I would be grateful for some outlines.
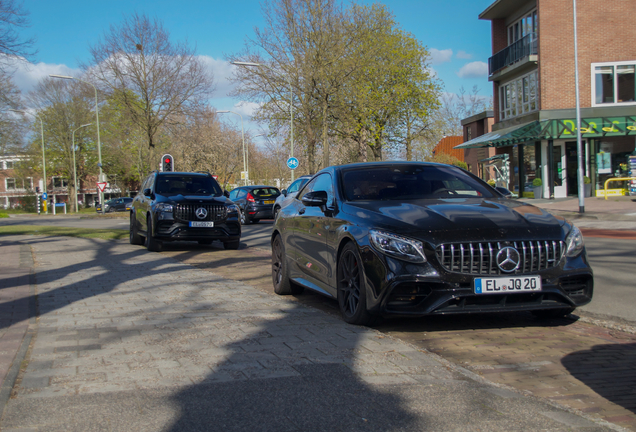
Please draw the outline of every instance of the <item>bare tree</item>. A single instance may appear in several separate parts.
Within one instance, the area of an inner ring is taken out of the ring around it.
[[[187,42],[172,43],[168,32],[160,21],[143,15],[135,14],[125,19],[119,26],[111,26],[109,32],[104,35],[103,39],[90,49],[91,59],[90,63],[81,65],[87,75],[100,85],[104,91],[110,93],[126,108],[131,119],[145,133],[149,147],[155,147],[155,136],[163,124],[204,103],[213,91],[213,77],[204,64],[195,54],[195,50],[188,47]]]
[[[22,128],[23,122],[10,112],[11,109],[18,109],[21,105],[21,95],[19,90],[13,83],[9,74],[5,71],[0,70],[0,154],[6,154],[7,152],[16,153],[22,146],[22,142],[21,137],[23,132]]]
[[[28,59],[35,55],[35,52],[31,50],[35,40],[31,38],[25,39],[21,38],[18,31],[19,28],[24,28],[29,26],[28,13],[23,7],[22,3],[12,0],[0,0],[0,70],[5,71],[12,65],[14,60],[19,58]]]

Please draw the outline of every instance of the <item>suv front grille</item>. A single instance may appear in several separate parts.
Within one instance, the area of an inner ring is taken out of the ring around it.
[[[436,257],[445,270],[458,273],[476,275],[491,275],[510,274],[502,272],[497,265],[496,260],[497,254],[501,248],[508,246],[516,248],[520,256],[520,263],[518,269],[513,274],[531,273],[555,267],[561,259],[565,249],[565,244],[561,241],[519,241],[517,242],[487,242],[442,244],[436,248]]]
[[[186,221],[224,221],[227,217],[227,209],[224,205],[202,204],[176,204],[174,213],[175,219]],[[206,218],[200,220],[196,215],[196,210],[203,207],[207,212]]]

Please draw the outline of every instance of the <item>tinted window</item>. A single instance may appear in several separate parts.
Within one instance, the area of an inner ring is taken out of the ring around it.
[[[310,178],[305,178],[303,179],[299,179],[294,182],[290,186],[287,191],[288,193],[297,192],[309,179]]]
[[[326,191],[328,195],[327,205],[330,205],[332,203],[333,195],[333,183],[330,175],[326,173],[320,175],[316,177],[303,189],[302,194],[303,196],[309,192],[314,191]],[[301,195],[298,199],[302,199]]]
[[[205,176],[195,176],[175,174],[157,176],[155,192],[167,196],[180,195],[213,195],[218,196],[222,195],[222,191],[219,185],[213,178]]]
[[[256,198],[263,198],[276,197],[280,195],[280,191],[276,188],[257,188],[252,190],[251,189],[251,194]]]
[[[247,193],[247,190],[244,189],[240,189],[238,192],[237,197],[238,199],[242,199],[242,198],[246,197]]]
[[[457,168],[442,166],[401,165],[394,166],[354,169],[343,172],[342,179],[346,199],[350,201],[396,199],[401,200],[424,199],[480,197],[493,197],[492,189]]]
[[[230,192],[229,198],[232,200],[236,198],[239,191],[238,189],[235,189]]]

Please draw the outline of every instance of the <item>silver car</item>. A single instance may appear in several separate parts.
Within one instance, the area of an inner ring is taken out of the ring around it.
[[[310,175],[306,175],[300,177],[293,182],[288,188],[281,191],[281,195],[278,196],[275,202],[273,207],[273,211],[274,219],[276,219],[281,208],[288,203],[291,198],[295,197],[298,192],[306,182],[314,176]]]

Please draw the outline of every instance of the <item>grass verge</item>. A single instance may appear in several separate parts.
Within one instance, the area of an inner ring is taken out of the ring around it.
[[[110,240],[126,239],[129,235],[128,231],[120,230],[98,229],[63,227],[28,225],[15,225],[11,226],[0,226],[0,235],[33,235],[56,236],[65,236],[87,238],[96,238]]]

